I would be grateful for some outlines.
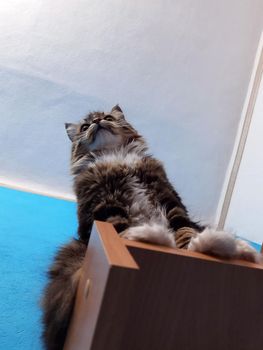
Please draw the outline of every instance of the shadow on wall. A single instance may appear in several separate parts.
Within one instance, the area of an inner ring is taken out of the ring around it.
[[[3,68],[0,71],[1,92],[0,96],[1,114],[0,143],[0,148],[5,151],[0,153],[0,181],[8,180],[40,191],[43,189],[57,192],[61,195],[66,194],[70,191],[71,187],[69,173],[70,145],[65,134],[64,123],[77,119],[91,110],[105,107],[106,102],[91,96],[79,94],[66,87],[53,82],[21,73],[14,70]]]

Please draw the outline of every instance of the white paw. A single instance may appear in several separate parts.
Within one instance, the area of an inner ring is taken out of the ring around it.
[[[231,234],[224,231],[218,231],[208,228],[207,228],[195,237],[191,239],[188,248],[190,250],[199,252],[216,256],[224,258],[232,258],[235,254],[236,248],[235,237]]]
[[[236,257],[239,259],[245,260],[258,263],[262,263],[263,261],[262,255],[256,251],[253,247],[249,245],[249,243],[243,240],[237,239],[236,242]]]
[[[240,239],[236,239],[234,235],[228,232],[222,231],[217,231],[213,229],[207,228],[191,240],[188,246],[189,250],[195,251],[223,258],[232,259],[241,259],[253,262],[262,262],[262,256],[252,247],[246,242]]]
[[[122,237],[131,240],[146,242],[161,245],[172,247],[176,246],[175,245],[174,237],[172,233],[166,228],[160,225],[156,224],[142,224],[144,225],[131,227],[126,230],[122,233],[119,235]]]

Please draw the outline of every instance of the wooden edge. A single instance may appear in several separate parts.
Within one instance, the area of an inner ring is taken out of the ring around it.
[[[122,240],[117,233],[112,224],[105,222],[95,221],[93,226],[93,230],[95,230],[99,237],[106,256],[108,261],[110,265],[133,269],[139,269],[139,267],[128,250],[124,243],[126,242]]]
[[[263,265],[250,262],[243,260],[231,260],[221,259],[201,253],[190,251],[183,249],[174,248],[156,245],[150,243],[128,240],[120,237],[114,228],[112,224],[106,222],[94,221],[94,226],[100,239],[107,258],[110,265],[123,267],[135,269],[139,269],[139,267],[129,252],[127,247],[132,247],[160,252],[193,258],[220,263],[236,265],[250,268],[263,269]]]
[[[244,260],[231,260],[221,259],[211,256],[196,252],[192,251],[184,250],[186,249],[173,248],[162,246],[141,242],[129,240],[123,238],[119,238],[123,243],[125,245],[128,247],[133,247],[137,248],[150,250],[165,253],[177,255],[182,256],[210,261],[221,263],[246,267],[250,268],[261,269],[263,270],[263,265],[246,261]]]
[[[261,254],[263,254],[263,244],[262,242],[261,249]]]

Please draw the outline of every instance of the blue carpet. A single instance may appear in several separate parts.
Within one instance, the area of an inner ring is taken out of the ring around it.
[[[39,307],[39,302],[46,279],[45,273],[58,247],[69,240],[75,233],[77,227],[76,216],[76,203],[8,189],[0,187],[0,260],[1,283],[0,292],[0,350],[41,350],[41,311]]]
[[[41,333],[41,311],[39,307],[39,302],[46,279],[45,273],[57,249],[61,244],[70,240],[77,228],[76,215],[76,204],[71,202],[51,198],[33,194],[12,190],[0,187],[0,201],[1,205],[0,214],[0,267],[1,277],[0,300],[0,350],[42,350],[40,337]],[[259,250],[260,245],[254,244],[255,248]]]

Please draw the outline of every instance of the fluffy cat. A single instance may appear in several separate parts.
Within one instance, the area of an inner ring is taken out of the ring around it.
[[[240,258],[252,261],[258,261],[259,254],[245,242],[237,239],[231,234],[223,231],[219,232],[191,220],[181,198],[169,182],[162,164],[148,153],[147,146],[143,138],[126,120],[121,109],[118,105],[113,107],[110,113],[97,112],[91,113],[78,124],[65,124],[67,133],[72,143],[71,167],[74,178],[74,189],[76,194],[78,207],[78,238],[60,249],[49,272],[49,281],[43,300],[44,315],[43,319],[44,325],[43,339],[47,350],[62,350],[72,311],[77,284],[81,273],[81,268],[94,219],[112,223],[119,234],[127,239],[144,241],[174,247],[183,248],[225,258]]]

